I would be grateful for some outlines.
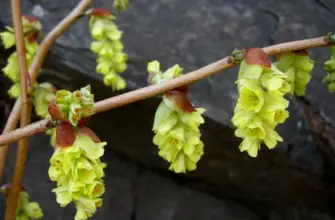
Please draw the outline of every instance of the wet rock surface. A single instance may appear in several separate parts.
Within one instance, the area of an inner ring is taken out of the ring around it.
[[[111,216],[115,219],[232,219],[258,219],[241,205],[226,200],[231,199],[244,204],[264,219],[331,219],[327,215],[333,196],[331,169],[309,129],[306,116],[294,101],[290,106],[290,119],[278,129],[285,141],[272,151],[263,148],[256,160],[238,151],[239,140],[234,137],[234,130],[230,121],[237,96],[237,92],[234,83],[238,69],[236,67],[190,85],[190,98],[196,106],[206,107],[206,123],[202,128],[203,139],[206,146],[204,155],[197,170],[186,175],[174,175],[167,171],[168,166],[157,154],[157,149],[152,143],[153,135],[151,131],[154,113],[160,100],[155,98],[142,101],[94,116],[91,126],[101,138],[109,143],[108,153],[105,157],[109,164],[107,176],[108,186],[104,201],[106,206],[97,214],[96,219],[102,219],[106,216]],[[335,30],[334,15],[334,4],[332,0],[241,0],[231,1],[209,0],[141,0],[133,0],[128,10],[119,14],[116,22],[124,32],[123,42],[129,55],[128,70],[122,75],[127,79],[129,91],[146,85],[146,63],[154,59],[160,60],[164,69],[178,62],[186,72],[196,69],[226,56],[235,48],[262,47],[276,43],[320,36]],[[59,87],[72,90],[91,83],[97,101],[115,95],[111,88],[103,87],[100,76],[95,73],[95,57],[88,50],[91,40],[87,27],[87,21],[84,17],[58,39],[48,55],[40,79],[50,81]],[[46,212],[55,219],[69,219],[73,214],[73,208],[59,209],[51,193],[52,186],[47,176],[48,159],[52,152],[45,137],[40,135],[31,139],[29,157],[38,159],[29,161],[25,178],[34,199],[44,203]],[[333,94],[328,93],[326,85],[320,83],[325,74],[322,63],[329,58],[329,48],[320,48],[309,51],[316,63],[306,97],[331,123],[335,121]],[[41,19],[45,34],[79,2],[74,0],[63,1],[41,0],[22,1],[24,13],[33,14]],[[8,9],[11,1],[0,1],[0,22],[4,25],[11,24],[11,16]],[[112,1],[96,0],[93,5],[112,9]],[[1,78],[1,94],[11,84]],[[6,53],[2,52],[1,65],[5,63]],[[10,165],[6,174],[12,170]],[[246,217],[237,216],[244,213]]]

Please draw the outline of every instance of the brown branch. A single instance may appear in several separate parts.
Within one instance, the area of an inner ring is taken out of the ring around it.
[[[17,102],[16,102],[10,115],[8,119],[5,127],[3,131],[4,135],[5,134],[15,129],[16,127],[17,122],[19,119],[20,114],[12,114],[16,112],[16,111],[20,111],[21,101]],[[0,148],[0,185],[2,181],[2,176],[5,164],[6,158],[8,151],[8,145],[6,145]]]
[[[12,17],[14,28],[15,37],[20,76],[21,102],[21,111],[20,128],[24,127],[30,123],[30,112],[31,108],[29,103],[27,91],[27,82],[28,70],[26,58],[26,53],[24,37],[22,22],[22,14],[21,9],[20,0],[11,0]],[[21,139],[20,138],[17,152],[13,179],[12,183],[12,187],[10,191],[8,196],[6,209],[5,220],[11,220],[15,219],[16,214],[16,210],[18,203],[18,199],[21,188],[23,178],[24,174],[25,163],[27,155],[28,137],[25,137]]]
[[[41,44],[39,49],[29,69],[29,73],[31,74],[31,84],[33,85],[37,78],[39,74],[39,71],[45,59],[46,55],[48,51],[51,46],[59,36],[60,36],[77,20],[88,7],[92,2],[94,0],[82,0],[72,11],[71,13],[66,16],[63,20],[58,23],[44,39]]]
[[[230,60],[230,56],[225,58],[179,77],[157,84],[149,86],[126,93],[100,101],[95,104],[95,114],[102,112],[128,104],[151,97],[175,88],[192,83],[234,66],[234,65]],[[290,42],[275,45],[263,48],[264,51],[269,55],[274,55],[285,52],[327,46],[332,45],[326,41],[324,37],[310,39]],[[51,119],[46,119],[34,123],[24,128],[21,128],[4,135],[0,135],[0,146],[6,144],[11,143],[21,138],[43,132],[57,125]]]
[[[50,47],[58,37],[62,35],[81,15],[86,10],[93,0],[82,0],[72,11],[72,12],[65,17],[44,39],[41,44],[38,51],[34,58],[33,62],[30,67],[29,72],[31,75],[31,85],[33,85],[37,78],[39,74],[39,70],[41,67],[47,53]],[[3,133],[5,134],[15,129],[18,122],[21,109],[21,98],[19,97],[16,101],[15,105],[11,112],[9,119],[7,122]],[[7,153],[8,146],[3,146],[0,150],[0,184],[1,181],[4,165]]]

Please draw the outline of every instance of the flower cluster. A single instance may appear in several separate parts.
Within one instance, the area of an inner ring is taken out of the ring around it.
[[[306,50],[300,50],[302,51],[289,52],[281,54],[277,57],[278,61],[274,65],[288,76],[287,80],[291,85],[291,90],[288,94],[294,95],[301,96],[305,94],[307,84],[308,84],[311,78],[311,72],[314,66],[314,61],[310,59]]]
[[[50,117],[49,113],[48,112],[48,106],[51,101],[55,98],[55,89],[52,84],[48,83],[41,83],[34,87],[32,96],[33,98],[33,102],[35,109],[36,114],[40,117],[42,118],[46,118]]]
[[[82,220],[90,218],[102,204],[102,199],[100,198],[104,192],[104,184],[103,180],[104,174],[103,170],[106,166],[106,164],[101,162],[100,158],[104,153],[104,147],[107,142],[97,143],[89,136],[85,135],[82,133],[76,133],[75,140],[72,145],[64,148],[58,147],[56,149],[50,160],[51,165],[49,169],[49,176],[51,180],[57,182],[57,187],[53,190],[57,197],[57,201],[63,208],[71,202],[74,202],[77,210],[75,220]]]
[[[30,66],[36,53],[39,46],[37,42],[38,33],[41,29],[41,23],[33,17],[29,16],[23,16],[22,18],[24,35],[25,35],[26,57],[28,67]],[[20,81],[18,60],[17,53],[13,52],[9,57],[6,66],[2,69],[5,75],[12,80],[13,84],[11,88],[8,90],[8,94],[13,98],[17,98],[20,94]],[[15,44],[15,36],[13,28],[9,27],[6,27],[7,30],[1,33],[0,32],[0,37],[3,42],[5,49],[12,48]]]
[[[18,204],[17,206],[15,220],[25,220],[36,219],[40,219],[43,217],[43,213],[38,203],[29,201],[29,196],[27,192],[22,187],[22,191],[20,191],[19,195]],[[7,196],[8,196],[9,191],[11,188],[11,184],[6,184],[8,185],[5,185],[0,188],[0,192],[4,193],[6,197]]]
[[[41,83],[35,86],[32,94],[33,102],[35,109],[36,114],[40,117],[43,118],[49,118],[50,116],[48,110],[49,104],[55,98],[55,94],[56,90],[52,84],[48,83]],[[50,142],[51,146],[54,146],[55,142],[56,129],[54,128],[47,131],[45,133],[51,136],[51,138]]]
[[[91,51],[98,55],[96,71],[104,76],[104,84],[111,87],[116,90],[121,90],[125,88],[126,84],[125,80],[117,74],[125,71],[127,67],[126,62],[128,58],[127,54],[122,52],[124,47],[121,41],[122,33],[117,27],[113,21],[114,17],[110,12],[104,9],[93,9],[88,12],[89,16],[89,23],[90,31],[93,41],[91,44]]]
[[[103,181],[104,173],[103,169],[107,166],[100,161],[104,153],[104,148],[106,142],[101,143],[100,139],[96,136],[92,130],[85,126],[88,118],[93,112],[94,102],[94,98],[90,90],[90,86],[86,86],[72,93],[66,90],[57,90],[55,99],[49,104],[48,111],[53,118],[61,121],[56,130],[54,138],[55,144],[55,151],[50,160],[51,165],[49,169],[49,176],[51,180],[57,182],[57,187],[52,191],[56,193],[58,203],[63,207],[67,205],[71,202],[75,203],[77,211],[75,218],[77,220],[82,220],[90,218],[102,204],[102,199],[100,198],[104,192],[104,185]]]
[[[328,83],[328,88],[329,92],[334,92],[335,90],[335,46],[334,46],[332,47],[331,48],[331,56],[329,60],[325,62],[325,69],[328,73],[327,76],[324,77],[323,81],[327,83]]]
[[[114,8],[118,10],[118,11],[122,11],[126,9],[127,8],[129,4],[129,0],[114,0]]]
[[[201,114],[206,110],[202,108],[195,109],[186,96],[187,96],[188,90],[186,86],[168,91],[163,95],[163,99],[158,108],[155,114],[153,129],[155,135],[153,139],[154,144],[158,146],[159,150],[159,155],[170,163],[169,169],[177,173],[195,170],[196,168],[196,164],[204,153],[203,149],[204,145],[200,138],[201,134],[199,128],[200,124],[204,124],[204,120]],[[149,83],[157,83],[180,76],[182,71],[179,65],[175,65],[164,72],[160,72],[160,65],[158,61],[153,61],[148,64],[149,79]]]
[[[270,149],[274,148],[278,142],[283,140],[274,129],[278,124],[282,123],[288,118],[289,114],[286,109],[290,103],[284,97],[285,94],[291,91],[291,86],[288,81],[288,77],[271,63],[267,56],[262,49],[256,48],[250,48],[245,54],[241,63],[237,82],[239,97],[234,112],[232,122],[237,128],[235,132],[235,136],[242,138],[243,140],[239,147],[241,151],[246,151],[251,157],[256,157],[262,141]]]
[[[56,92],[56,96],[54,100],[49,103],[48,111],[52,118],[58,120],[69,121],[72,125],[77,126],[81,119],[88,117],[93,114],[94,104],[94,96],[91,92],[91,88],[88,84],[88,86],[84,87],[79,90],[72,92],[65,90],[59,90]]]

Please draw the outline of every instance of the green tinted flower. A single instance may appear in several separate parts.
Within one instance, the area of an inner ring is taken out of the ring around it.
[[[29,220],[29,217],[24,213],[18,213],[15,218],[15,220]]]
[[[250,111],[242,111],[244,110],[235,112],[233,117],[232,120],[233,125],[239,128],[243,128],[247,127],[247,126],[251,121],[254,117],[255,115],[256,114]]]
[[[15,85],[14,83],[8,91],[9,96],[13,98],[18,98],[20,94],[20,83],[15,83]]]
[[[40,83],[42,84],[38,84],[34,89],[33,96],[33,101],[35,109],[37,115],[43,118],[45,118],[49,117],[48,108],[49,103],[55,98],[55,95],[53,91],[53,86],[49,83]]]
[[[118,11],[122,11],[126,9],[127,8],[129,4],[129,0],[114,0],[114,8],[118,10]]]
[[[248,111],[259,112],[263,106],[264,100],[263,94],[263,90],[259,85],[257,81],[253,80],[250,80],[242,79],[238,81],[239,87],[240,85],[239,94],[240,96],[238,101],[241,105],[241,108],[246,111]]]
[[[157,74],[160,73],[160,63],[156,60],[154,61],[152,61],[148,63],[147,68],[148,73],[151,73],[152,72]]]
[[[5,32],[0,33],[0,37],[4,45],[5,49],[11,48],[11,47],[15,45],[15,35],[12,33],[8,31],[3,31]]]
[[[241,152],[246,151],[249,155],[249,156],[253,157],[257,157],[258,151],[260,148],[260,144],[261,144],[259,139],[246,138],[245,137],[239,147]]]
[[[43,213],[38,203],[36,202],[30,202],[30,199],[28,194],[26,191],[22,191],[19,193],[18,204],[17,206],[15,220],[21,220],[40,219],[43,217]]]
[[[122,90],[126,87],[126,83],[124,79],[119,76],[114,72],[111,72],[105,76],[104,79],[104,84],[108,86],[112,86],[116,91]]]
[[[291,87],[290,83],[287,82],[287,77],[284,73],[279,70],[273,65],[272,65],[271,69],[270,69],[263,73],[261,77],[260,78],[262,85],[269,91],[279,91],[285,93],[287,93],[291,91]]]
[[[244,61],[242,61],[240,65],[240,71],[239,69],[238,79],[254,79],[258,80],[261,75],[265,68],[266,67],[264,67],[260,65],[249,65]]]
[[[239,128],[235,131],[235,135],[238,137],[246,138],[259,139],[263,140],[264,139],[266,135],[262,120],[259,117],[255,116],[248,126],[244,128]]]
[[[160,63],[156,60],[148,63],[147,68],[149,75],[152,74],[153,77],[152,78],[150,83],[156,84],[162,82],[162,81],[172,79],[178,77],[182,75],[183,68],[182,68],[177,64],[169,68],[163,72],[160,69]]]
[[[177,113],[167,106],[164,101],[162,101],[159,106],[155,114],[153,129],[153,131],[154,131],[160,134],[165,134],[172,129],[172,127],[176,124],[178,120],[178,116]]]
[[[126,63],[128,58],[126,54],[122,52],[123,46],[121,39],[123,33],[117,27],[114,22],[113,23],[114,18],[109,11],[103,9],[99,10],[97,9],[93,9],[90,16],[89,23],[91,35],[94,40],[91,44],[91,51],[98,55],[96,71],[100,74],[104,76],[104,84],[111,87],[115,90],[119,91],[125,89],[126,83],[124,79],[117,74],[125,71],[127,67]]]
[[[272,93],[266,93],[265,96],[264,108],[261,110],[260,114],[262,118],[264,118],[268,124],[274,127],[279,124],[284,122],[288,117],[289,115],[288,111],[284,110],[289,107],[289,102],[284,98],[282,93],[278,92],[274,92]]]
[[[290,89],[289,93],[293,95],[294,94],[301,96],[305,94],[306,87],[309,82],[311,78],[311,72],[314,66],[314,61],[309,58],[308,53],[303,51],[301,52],[290,52],[282,54],[279,59],[275,64],[281,71],[285,72],[288,77],[288,81],[291,85],[291,89]]]
[[[32,219],[39,219],[43,217],[43,213],[38,203],[34,202],[31,202],[26,205],[25,210],[28,216]]]

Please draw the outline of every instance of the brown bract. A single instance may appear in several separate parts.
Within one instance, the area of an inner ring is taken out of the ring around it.
[[[37,18],[31,15],[23,15],[23,17],[31,23],[33,23],[37,21]]]
[[[165,97],[170,101],[179,109],[187,113],[190,113],[196,111],[194,107],[188,99],[187,96],[187,92],[183,92],[183,87],[181,87],[181,89],[182,91],[176,90],[171,90],[164,93]]]
[[[9,193],[12,188],[12,183],[7,183],[9,184],[6,184],[0,188],[4,188],[4,196],[7,197]],[[20,189],[21,193],[22,191],[26,191],[26,190],[22,183],[20,185]]]
[[[90,117],[84,117],[79,120],[81,121],[79,121],[77,126],[80,127],[86,126],[88,123],[90,119]]]
[[[308,56],[308,51],[306,50],[299,50],[297,51],[293,51],[293,53],[295,53],[297,55],[304,56]]]
[[[56,130],[56,147],[66,148],[72,146],[76,138],[76,136],[75,131],[73,127],[70,123],[63,121],[62,121]]]
[[[101,141],[97,135],[89,128],[85,126],[79,128],[79,132],[82,136],[83,135],[90,137],[94,142],[98,143],[102,142]]]
[[[275,57],[277,61],[278,60],[285,56],[295,55],[300,56],[308,56],[308,51],[306,50],[297,50],[299,51],[294,51],[277,54]]]
[[[260,65],[266,67],[271,68],[271,62],[266,53],[260,48],[249,48],[246,52],[243,57],[243,60],[249,65]]]
[[[57,106],[55,99],[54,99],[49,103],[48,108],[48,112],[52,118],[52,119],[57,120],[62,120],[65,118],[63,118],[61,113],[58,107]]]
[[[106,17],[111,17],[112,15],[112,13],[110,11],[103,8],[93,8],[90,13],[91,16]]]
[[[36,31],[32,33],[27,36],[27,39],[29,43],[33,43],[36,42],[36,41],[38,37],[39,33],[40,32]]]
[[[153,72],[149,72],[147,80],[148,85],[152,85],[152,81],[154,77],[157,73]]]
[[[183,86],[181,87],[175,88],[174,90],[185,93],[187,96],[188,92],[188,86]]]

